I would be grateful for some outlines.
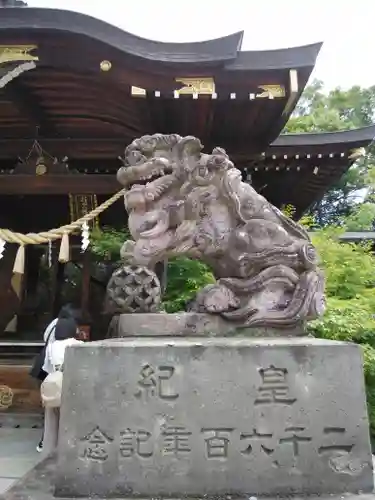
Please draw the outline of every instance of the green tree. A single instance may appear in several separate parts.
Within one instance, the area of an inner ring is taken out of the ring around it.
[[[347,231],[369,231],[373,229],[375,217],[375,204],[369,200],[359,204],[353,209],[351,214],[346,218],[345,226]]]
[[[214,282],[214,276],[206,265],[199,261],[181,257],[173,259],[168,262],[167,275],[167,286],[163,301],[163,305],[166,311],[170,313],[185,310],[186,305],[193,299],[198,291],[206,285]]]
[[[131,238],[130,234],[127,227],[122,230],[118,230],[109,226],[93,231],[91,238],[91,249],[93,254],[101,261],[110,261],[115,264],[120,262],[120,251],[122,246],[125,241]]]
[[[372,435],[375,439],[375,321],[374,317],[375,309],[375,258],[368,244],[341,243],[339,239],[340,234],[347,228],[336,228],[332,227],[319,230],[313,234],[313,242],[317,248],[326,277],[327,311],[321,319],[311,322],[308,326],[309,332],[317,337],[341,341],[354,342],[362,347],[364,358],[364,370],[370,423]]]
[[[343,222],[342,226],[331,226],[312,231],[312,241],[319,253],[321,267],[324,269],[326,281],[327,309],[325,315],[307,325],[308,332],[316,337],[340,341],[355,342],[361,346],[363,353],[368,410],[372,437],[375,443],[375,270],[375,257],[370,243],[364,244],[344,243],[340,240],[340,236],[351,228],[351,224],[367,226],[374,212],[374,206],[371,202],[359,205],[357,212]],[[314,224],[310,216],[304,216],[299,222],[311,231]],[[282,210],[289,218],[295,214],[292,206],[287,206]]]
[[[325,94],[322,81],[315,80],[311,85],[306,88],[292,116],[285,127],[284,133],[298,133],[331,132],[357,128],[371,125],[375,118],[375,85],[367,89],[355,86],[348,90],[337,88]],[[358,192],[368,186],[368,176],[375,164],[375,147],[371,147],[367,156],[356,162],[338,182],[327,192],[323,198],[312,207],[310,212],[319,226],[323,226],[340,222],[343,218],[351,214],[358,204]]]

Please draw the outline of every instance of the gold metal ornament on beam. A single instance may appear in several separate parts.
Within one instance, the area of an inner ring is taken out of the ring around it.
[[[30,52],[37,49],[37,45],[0,45],[0,64],[12,62],[23,61],[39,61],[39,57],[31,54]]]
[[[38,177],[47,173],[47,167],[43,156],[42,156],[40,157],[39,157],[36,163],[36,168],[35,172]]]
[[[215,83],[213,78],[211,77],[192,78],[188,77],[184,78],[176,78],[175,81],[183,85],[182,87],[175,90],[181,95],[191,95],[195,94],[200,95],[211,95],[215,94]]]
[[[12,390],[9,386],[4,385],[0,385],[0,410],[5,410],[11,407],[12,406],[14,394]]]
[[[176,98],[182,95],[191,95],[196,97],[202,95],[212,96],[212,98],[217,97],[214,79],[211,77],[193,78],[188,77],[184,78],[176,78],[175,81],[182,85],[179,89],[175,89],[174,93]],[[285,98],[286,94],[285,87],[278,84],[272,84],[268,85],[259,85],[258,88],[262,91],[258,93],[250,94],[250,99],[256,99],[260,98],[271,99],[276,99]],[[131,95],[134,97],[146,97],[147,93],[147,90],[143,88],[135,86],[131,86]],[[236,92],[231,92],[231,99],[236,99]],[[155,96],[160,97],[160,91],[155,91],[154,89]]]
[[[178,83],[182,84],[182,86],[174,91],[177,96],[182,95],[211,95],[211,96],[215,95],[215,83],[212,77],[193,78],[177,78],[174,80]],[[147,90],[143,88],[135,86],[131,86],[131,95],[135,97],[145,97],[147,94]]]
[[[282,85],[274,84],[272,85],[260,85],[258,86],[263,92],[256,94],[256,98],[266,98],[270,99],[283,98],[285,97],[285,89]]]
[[[112,63],[108,60],[103,60],[100,64],[100,69],[102,72],[106,72],[110,71],[112,67]]]

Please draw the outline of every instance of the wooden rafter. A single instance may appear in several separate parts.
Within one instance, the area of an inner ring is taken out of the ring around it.
[[[55,131],[53,123],[49,120],[43,108],[38,101],[37,97],[31,92],[29,88],[17,80],[14,80],[4,87],[4,91],[6,98],[10,100],[16,107],[21,115],[27,119],[32,127],[39,131],[37,133],[46,137],[54,134]]]

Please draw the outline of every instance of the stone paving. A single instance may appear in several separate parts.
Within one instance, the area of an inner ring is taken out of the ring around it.
[[[8,489],[19,479],[39,462],[41,458],[40,454],[36,450],[36,446],[39,441],[41,433],[41,429],[0,428],[0,496]]]

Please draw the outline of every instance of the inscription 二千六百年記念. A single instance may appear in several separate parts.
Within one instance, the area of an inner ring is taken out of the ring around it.
[[[64,437],[59,446],[58,491],[72,497],[94,493],[103,497],[119,493],[126,497],[131,490],[146,496],[171,494],[199,496],[203,491],[216,496],[234,490],[244,493],[251,490],[260,495],[287,494],[291,491],[310,494],[364,490],[368,491],[371,475],[371,454],[367,445],[366,408],[360,379],[362,366],[357,346],[347,345],[334,346],[329,342],[317,339],[270,340],[214,337],[207,339],[137,339],[96,344],[71,351],[71,366],[79,366],[78,374],[68,373],[64,379],[65,400],[74,411],[69,414],[62,404],[62,430]],[[78,410],[88,418],[78,419]]]
[[[96,462],[103,462],[110,458],[110,454],[118,453],[121,458],[131,458],[136,456],[142,459],[146,459],[158,454],[166,457],[170,455],[177,456],[196,452],[203,453],[206,459],[227,459],[237,453],[246,457],[250,456],[255,457],[264,454],[271,457],[286,446],[290,447],[294,460],[300,456],[302,447],[314,444],[314,448],[317,452],[317,456],[337,453],[348,454],[352,451],[354,444],[345,437],[346,428],[330,427],[323,427],[319,443],[314,443],[313,438],[306,428],[301,426],[287,426],[280,432],[262,432],[254,428],[250,433],[234,427],[209,427],[201,428],[199,433],[202,445],[198,450],[194,450],[193,444],[200,441],[187,426],[174,424],[170,425],[163,424],[158,430],[134,429],[127,428],[119,433],[117,437],[102,430],[97,426],[85,437],[79,441],[83,447],[80,454],[81,459]],[[239,442],[238,449],[234,449]]]

